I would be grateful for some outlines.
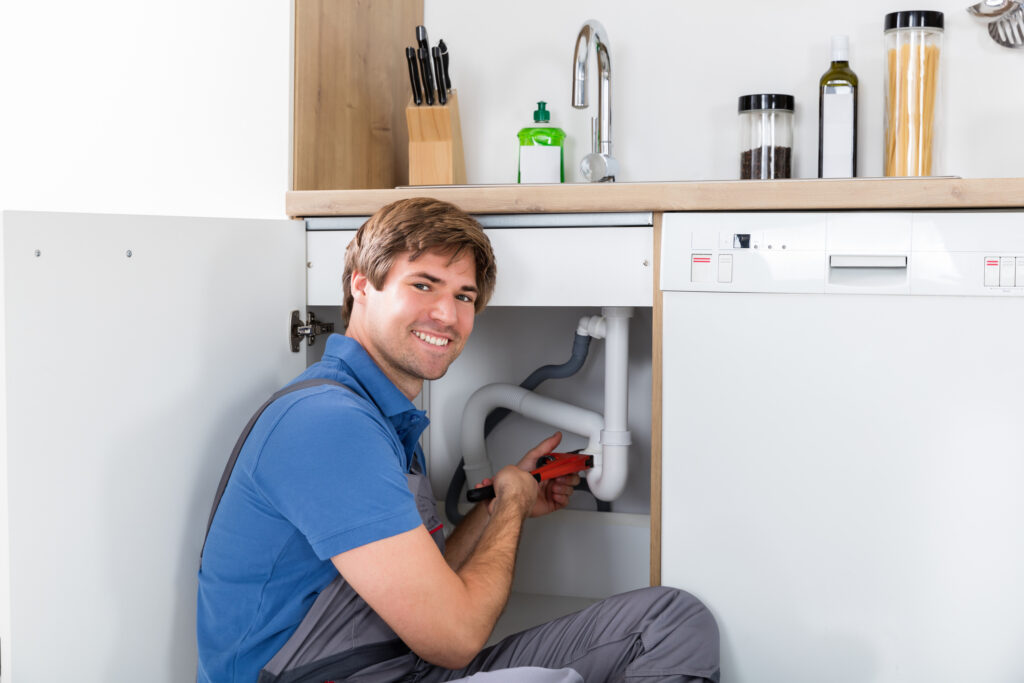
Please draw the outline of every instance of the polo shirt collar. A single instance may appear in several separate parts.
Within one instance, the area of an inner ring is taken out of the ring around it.
[[[385,417],[391,421],[409,454],[413,452],[418,438],[429,422],[424,411],[417,410],[414,405],[393,383],[381,370],[365,350],[355,339],[339,334],[331,334],[327,339],[324,357],[333,356],[350,368],[354,377]]]

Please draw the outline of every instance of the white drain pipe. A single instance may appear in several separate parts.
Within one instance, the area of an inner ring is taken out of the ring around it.
[[[603,419],[600,414],[553,398],[543,396],[516,385],[497,383],[481,387],[470,397],[463,415],[461,443],[467,482],[471,487],[486,478],[493,477],[493,470],[486,452],[483,426],[487,415],[496,408],[506,408],[534,420],[590,438],[584,451],[588,453],[599,453]]]
[[[594,468],[585,474],[592,493],[601,500],[612,500],[621,495],[626,483],[628,471],[628,446],[632,443],[628,425],[628,325],[633,309],[628,307],[602,308],[603,324],[597,318],[581,319],[580,327],[591,327],[593,337],[605,336],[605,415],[532,392],[519,386],[508,384],[491,384],[480,388],[468,400],[462,422],[461,444],[467,481],[471,486],[494,474],[487,456],[483,428],[486,417],[495,408],[506,408],[543,423],[588,437],[589,441],[583,452],[595,456]]]
[[[629,355],[628,326],[634,310],[630,307],[606,307],[601,310],[606,322],[604,424],[600,439],[602,450],[601,457],[595,457],[595,466],[586,475],[589,488],[595,497],[607,501],[617,499],[624,490],[628,473],[628,448],[631,444],[631,435],[628,429],[628,359]]]

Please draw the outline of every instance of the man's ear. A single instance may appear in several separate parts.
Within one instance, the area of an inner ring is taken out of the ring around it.
[[[351,279],[350,289],[354,299],[357,300],[366,295],[366,290],[369,285],[368,278],[363,274],[358,272],[352,272]]]

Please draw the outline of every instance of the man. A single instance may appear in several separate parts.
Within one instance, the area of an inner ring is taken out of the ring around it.
[[[589,681],[642,677],[648,680],[717,680],[717,630],[712,617],[693,596],[670,589],[648,589],[613,598],[482,650],[508,598],[523,520],[564,508],[579,477],[574,475],[538,484],[527,472],[560,442],[556,433],[494,477],[495,499],[472,510],[445,540],[417,441],[428,420],[411,403],[426,379],[439,379],[460,353],[493,290],[496,270],[489,242],[476,221],[452,205],[429,199],[410,199],[383,207],[360,228],[346,252],[343,315],[347,322],[346,336],[331,335],[324,356],[263,410],[241,441],[213,515],[200,568],[197,625],[200,681],[452,680],[480,671],[526,666],[576,670]]]

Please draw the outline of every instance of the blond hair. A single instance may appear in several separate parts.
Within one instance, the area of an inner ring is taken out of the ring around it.
[[[474,303],[477,314],[483,310],[493,292],[496,278],[496,263],[489,240],[478,222],[453,204],[429,198],[413,198],[396,201],[381,208],[360,227],[346,249],[343,282],[344,293],[341,318],[347,324],[352,308],[351,278],[354,272],[363,273],[374,288],[381,289],[398,254],[408,253],[411,261],[429,251],[449,255],[453,261],[468,250],[472,253],[476,268],[476,285],[478,293]]]

